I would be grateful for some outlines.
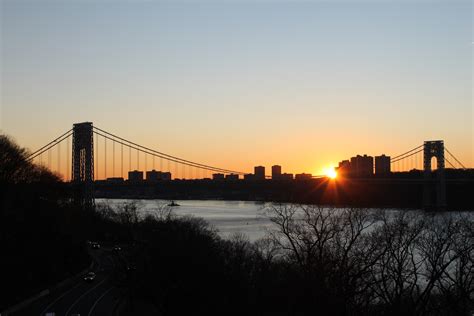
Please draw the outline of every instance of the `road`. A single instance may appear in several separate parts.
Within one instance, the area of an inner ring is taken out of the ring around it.
[[[91,282],[87,282],[83,280],[82,276],[67,286],[65,286],[36,301],[24,309],[12,314],[15,315],[46,315],[53,312],[55,316],[86,315],[90,316],[95,315],[113,315],[116,307],[121,297],[121,292],[117,285],[117,279],[122,269],[123,262],[118,255],[113,253],[110,249],[91,249],[90,252],[95,262],[93,270],[96,274],[95,280]]]

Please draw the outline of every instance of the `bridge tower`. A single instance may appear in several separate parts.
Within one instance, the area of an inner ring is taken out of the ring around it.
[[[74,188],[74,200],[76,204],[85,209],[91,209],[94,205],[93,187],[94,175],[94,161],[93,126],[90,122],[73,124],[72,166],[72,180]]]
[[[440,140],[435,141],[424,141],[424,181],[423,200],[424,208],[428,210],[433,210],[442,211],[446,209],[446,190],[445,167],[444,145],[444,141]],[[436,158],[437,164],[436,175],[434,179],[431,168],[431,161],[434,156]],[[432,195],[435,190],[436,197],[436,201],[432,200]]]

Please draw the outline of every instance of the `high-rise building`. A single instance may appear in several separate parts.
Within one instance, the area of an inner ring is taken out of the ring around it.
[[[293,180],[293,174],[289,173],[283,173],[280,178],[282,180],[286,181]]]
[[[254,166],[254,171],[255,179],[258,180],[265,180],[265,167],[263,166],[256,166],[255,168]]]
[[[251,181],[249,180],[254,180],[255,178],[254,174],[245,174],[244,176],[244,180]]]
[[[146,171],[146,180],[152,182],[161,180],[161,172],[159,172],[153,169],[154,170],[149,171]]]
[[[229,174],[225,176],[225,180],[230,181],[234,181],[239,180],[239,175],[237,174]]]
[[[281,179],[282,172],[281,174],[282,169],[280,165],[275,165],[271,167],[272,173],[272,180],[277,180]]]
[[[347,176],[351,174],[351,162],[348,160],[344,160],[340,162],[336,170],[338,175],[342,177]]]
[[[380,156],[376,156],[375,159],[375,174],[378,175],[386,175],[391,173],[391,158],[383,154]]]
[[[133,170],[135,171],[129,171],[128,174],[128,178],[129,182],[139,182],[143,181],[143,171]]]
[[[171,173],[169,172],[165,172],[157,171],[153,169],[152,171],[147,171],[146,174],[146,180],[151,182],[162,181],[171,180]]]
[[[224,174],[220,173],[214,173],[216,174],[212,174],[212,179],[215,180],[224,180],[225,176]]]
[[[372,156],[368,156],[366,155],[362,156],[358,155],[356,157],[352,157],[350,162],[351,170],[351,174],[358,177],[363,177],[372,176],[374,172],[374,160]]]

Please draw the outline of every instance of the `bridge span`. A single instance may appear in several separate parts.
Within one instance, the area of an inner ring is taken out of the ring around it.
[[[233,170],[193,161],[165,153],[137,143],[95,126],[91,122],[75,123],[72,129],[62,134],[31,154],[28,159],[41,164],[46,160],[49,168],[56,162],[58,172],[65,169],[60,159],[66,147],[66,166],[64,176],[65,182],[71,182],[74,188],[74,200],[84,208],[90,208],[94,206],[94,184],[99,178],[100,171],[103,179],[119,177],[123,179],[129,171],[138,170],[166,172],[173,175],[176,180],[179,173],[182,179],[194,180],[201,179],[209,179],[214,172],[238,178],[249,173],[238,170]],[[390,165],[399,172],[412,170],[418,160],[422,161],[422,170],[418,178],[405,179],[393,177],[382,179],[356,179],[360,183],[372,184],[397,183],[416,183],[422,185],[423,207],[427,209],[446,210],[446,183],[460,180],[446,180],[446,163],[453,169],[465,169],[464,165],[446,148],[443,140],[432,140],[415,147],[408,151],[390,158]],[[435,172],[432,168],[434,158],[436,161]]]

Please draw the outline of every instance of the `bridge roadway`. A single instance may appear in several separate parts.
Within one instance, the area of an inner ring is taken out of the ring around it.
[[[50,315],[61,316],[84,315],[88,316],[97,315],[113,315],[121,297],[121,291],[116,285],[116,278],[124,262],[119,255],[113,254],[111,250],[102,248],[103,249],[91,249],[90,252],[95,262],[93,271],[97,274],[94,281],[90,282],[83,281],[83,276],[78,277],[72,284],[51,293],[33,303],[24,309],[12,314],[15,315]]]

